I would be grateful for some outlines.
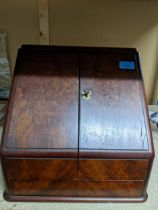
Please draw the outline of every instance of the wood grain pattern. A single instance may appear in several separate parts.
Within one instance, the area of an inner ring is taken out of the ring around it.
[[[122,181],[129,180],[145,180],[147,172],[148,166],[148,160],[114,160],[110,159],[104,160],[98,160],[86,159],[84,160],[80,159],[79,164],[79,178],[83,180],[107,181],[108,180],[124,180]]]
[[[77,150],[78,140],[78,58],[76,55],[69,53],[40,52],[22,51],[19,57],[19,62],[15,74],[17,78],[16,92],[14,98],[13,108],[9,126],[8,137],[5,143],[5,147],[18,148],[58,148],[63,149],[68,148]]]
[[[142,193],[144,182],[135,182],[129,181],[125,182],[119,181],[108,181],[106,182],[79,182],[79,196],[86,196],[91,197],[93,196],[100,197],[104,196],[109,197],[131,197],[142,196]]]
[[[101,182],[90,182],[66,181],[52,182],[44,181],[38,182],[40,181],[34,181],[28,182],[25,181],[21,182],[10,182],[10,189],[8,193],[12,194],[13,195],[41,195],[46,196],[44,195],[65,196],[69,196],[96,197],[100,197],[104,196],[109,197],[137,197],[142,196],[142,191],[144,183],[145,182],[139,181],[140,182],[129,181],[123,182],[119,181]]]
[[[88,149],[90,151],[91,149],[112,150],[148,150],[148,142],[145,122],[140,93],[140,82],[141,78],[138,69],[134,71],[119,71],[118,64],[120,60],[128,60],[135,61],[135,58],[133,54],[103,53],[94,53],[82,53],[80,56],[80,60],[81,90],[88,90],[92,91],[92,96],[90,100],[83,100],[81,96],[80,117],[80,150]]]
[[[25,181],[29,182],[38,181],[54,181],[63,180],[61,181],[68,180],[73,180],[77,178],[77,166],[78,162],[77,159],[11,159],[11,158],[5,160],[5,166],[7,173],[7,178],[8,182],[13,181],[11,182],[21,181],[19,182]]]
[[[90,180],[99,181],[122,180],[139,180],[143,181],[146,177],[147,170],[148,166],[148,160],[109,160],[111,159],[103,160],[80,160],[79,163],[77,159],[49,159],[47,158],[43,159],[39,158],[31,159],[21,159],[7,158],[5,161],[5,166],[7,173],[7,178],[9,182],[9,180],[16,181],[30,181],[37,180],[35,181],[58,180]],[[20,172],[17,177],[17,171]]]
[[[7,158],[5,161],[5,169],[7,178],[8,188],[8,193],[14,195],[45,195],[68,196],[110,196],[141,196],[144,184],[144,179],[146,174],[147,160],[126,160],[81,160],[79,161],[76,159],[17,159]]]

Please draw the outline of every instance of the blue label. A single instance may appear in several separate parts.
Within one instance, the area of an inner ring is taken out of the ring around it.
[[[131,71],[135,70],[135,62],[131,61],[119,61],[119,69],[124,70],[131,70]]]

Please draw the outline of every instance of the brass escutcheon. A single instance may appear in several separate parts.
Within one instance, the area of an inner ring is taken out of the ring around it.
[[[86,100],[90,100],[91,99],[92,91],[88,90],[89,91],[85,90],[82,90],[81,93],[83,99]]]

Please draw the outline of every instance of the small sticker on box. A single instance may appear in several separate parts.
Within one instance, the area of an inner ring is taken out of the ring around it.
[[[134,71],[135,69],[135,62],[133,61],[119,61],[119,69],[124,71],[127,70]]]

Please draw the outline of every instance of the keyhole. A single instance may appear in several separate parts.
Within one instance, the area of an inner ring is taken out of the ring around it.
[[[92,91],[82,90],[84,91],[81,91],[82,98],[85,100],[90,100],[91,99]]]

